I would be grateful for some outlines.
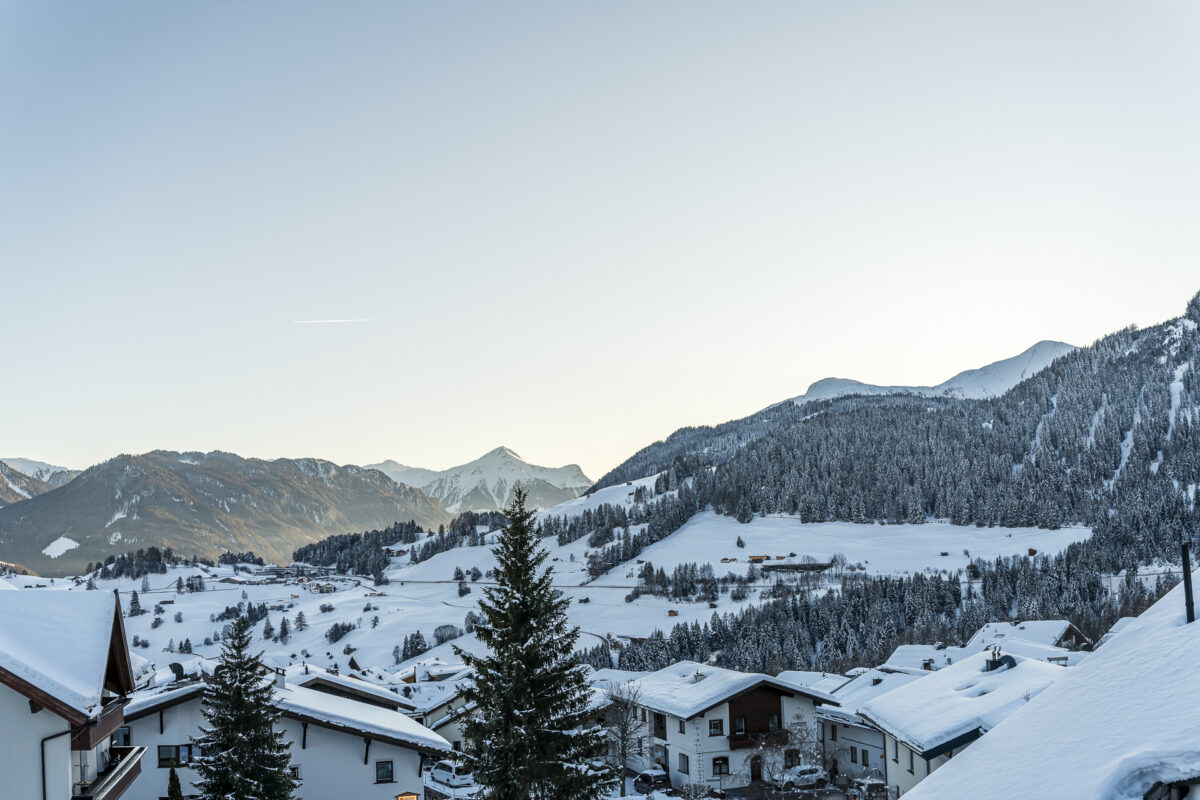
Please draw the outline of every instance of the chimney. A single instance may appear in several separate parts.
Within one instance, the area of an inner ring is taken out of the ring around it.
[[[1190,541],[1184,540],[1181,545],[1183,578],[1185,598],[1186,623],[1191,623],[1195,620],[1195,616],[1190,559]]]

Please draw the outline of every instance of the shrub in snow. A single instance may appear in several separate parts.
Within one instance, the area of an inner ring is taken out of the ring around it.
[[[463,634],[463,630],[452,624],[443,624],[434,629],[434,638],[437,646],[446,642],[459,637]]]
[[[325,634],[325,638],[331,643],[335,643],[345,636],[345,635],[356,628],[352,623],[335,622]]]
[[[329,603],[322,603],[319,608],[320,612],[325,613],[329,613],[334,611],[334,606]]]

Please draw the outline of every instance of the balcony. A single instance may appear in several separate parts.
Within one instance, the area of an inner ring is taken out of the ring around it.
[[[728,737],[730,750],[736,750],[754,748],[761,746],[782,746],[788,744],[789,736],[787,730],[779,730],[774,732],[770,732],[739,734],[733,734]]]
[[[72,795],[72,800],[116,800],[126,791],[140,773],[140,762],[147,749],[146,747],[123,747],[113,746],[109,752],[110,760],[106,768],[92,782],[75,784]]]
[[[107,740],[112,733],[124,723],[123,710],[126,700],[122,698],[110,702],[104,706],[97,718],[76,732],[71,739],[71,750],[76,751],[86,751],[91,750]]]

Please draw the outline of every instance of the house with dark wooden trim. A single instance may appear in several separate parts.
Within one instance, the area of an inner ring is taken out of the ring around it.
[[[119,601],[114,593],[80,590],[52,591],[0,591],[0,780],[0,796],[33,800],[114,800],[123,796],[139,774],[145,748],[115,741],[114,734],[123,725],[126,697],[135,687]]]

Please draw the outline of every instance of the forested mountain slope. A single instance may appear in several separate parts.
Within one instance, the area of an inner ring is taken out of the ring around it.
[[[122,455],[87,470],[62,487],[0,509],[0,559],[20,564],[46,576],[81,572],[88,562],[101,562],[106,556],[152,545],[189,556],[193,554],[213,558],[225,551],[252,551],[268,559],[288,563],[295,548],[336,533],[386,527],[398,521],[414,520],[419,525],[436,527],[451,520],[440,504],[413,488],[399,485],[378,471],[313,459],[252,460],[228,453],[181,453],[158,451],[138,456]]]

